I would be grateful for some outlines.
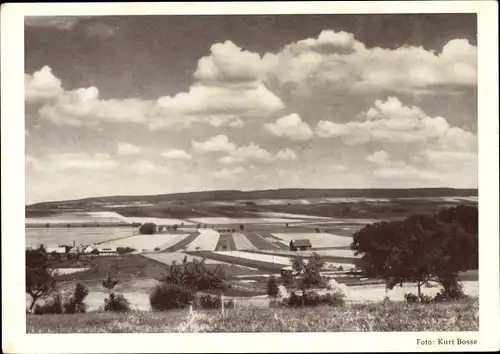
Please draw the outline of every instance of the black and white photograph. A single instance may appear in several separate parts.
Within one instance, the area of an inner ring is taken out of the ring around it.
[[[479,11],[358,13],[341,12],[259,13],[138,13],[82,14],[68,6],[62,14],[24,15],[21,65],[25,74],[18,100],[24,116],[2,115],[2,121],[18,119],[24,127],[24,137],[18,136],[24,171],[18,177],[24,224],[1,237],[4,253],[6,237],[21,238],[25,249],[8,250],[21,259],[18,282],[24,282],[26,293],[15,295],[26,307],[20,316],[25,335],[46,334],[187,333],[412,332],[420,335],[407,343],[418,350],[479,350],[480,310],[479,268],[484,253],[479,247],[484,238],[498,247],[498,192],[483,229],[483,195],[498,191],[498,166],[490,174],[495,184],[479,193],[480,175],[489,173],[479,165],[479,154],[496,153],[480,148],[478,129],[481,114],[498,138],[497,106],[481,108],[481,94],[499,87],[479,88]],[[493,282],[490,295],[498,299],[498,283]],[[2,166],[9,149],[2,144]],[[498,253],[490,264],[498,269]],[[481,292],[489,280],[482,276]],[[499,328],[495,317],[489,329]],[[2,181],[2,193],[11,187]]]

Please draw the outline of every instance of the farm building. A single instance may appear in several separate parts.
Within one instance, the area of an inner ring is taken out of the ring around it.
[[[117,253],[117,252],[116,248],[112,247],[114,248],[106,247],[108,248],[98,248],[99,254],[100,255],[104,256],[111,255],[116,255]]]
[[[49,258],[54,259],[64,259],[66,256],[66,249],[63,245],[62,247],[51,247],[46,249],[46,251],[48,255]]]
[[[307,250],[312,248],[312,244],[311,244],[310,240],[306,239],[299,239],[297,240],[291,240],[289,245],[290,251],[295,251],[300,250],[302,251]]]
[[[86,247],[83,251],[83,253],[88,254],[89,254],[96,250],[96,248],[92,246],[91,247],[90,245]]]

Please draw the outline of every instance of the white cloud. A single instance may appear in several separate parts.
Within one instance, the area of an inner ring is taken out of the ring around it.
[[[139,154],[141,150],[140,147],[137,146],[132,144],[126,143],[119,143],[117,149],[118,154],[123,155],[134,155]]]
[[[194,76],[198,80],[203,82],[220,83],[230,83],[239,82],[258,81],[264,78],[265,74],[265,68],[263,67],[261,58],[259,54],[243,50],[231,41],[228,40],[223,43],[216,43],[211,46],[210,50],[211,54],[199,60]]]
[[[275,158],[275,159],[280,160],[294,160],[297,158],[297,154],[292,150],[288,148],[286,148],[281,150],[280,150],[276,153]]]
[[[163,174],[167,173],[167,170],[163,166],[157,165],[152,162],[148,160],[139,160],[130,165],[127,166],[127,169],[132,172],[136,174],[142,175],[159,174]]]
[[[421,144],[434,143],[442,145],[450,144],[448,135],[451,134],[456,138],[464,139],[470,142],[475,140],[474,134],[456,127],[450,127],[446,119],[442,117],[428,117],[419,107],[405,107],[396,97],[390,97],[385,101],[377,100],[374,107],[367,111],[364,115],[365,121],[352,121],[341,124],[328,121],[319,121],[317,128],[317,136],[325,138],[339,138],[347,145],[351,146],[373,142],[394,143],[417,143]]]
[[[162,97],[157,102],[159,108],[170,114],[182,116],[195,116],[200,117],[204,116],[209,119],[214,117],[221,116],[227,117],[229,115],[242,117],[255,116],[257,117],[266,116],[285,107],[280,98],[270,91],[263,84],[259,83],[254,85],[245,85],[233,87],[227,87],[207,86],[199,85],[191,86],[189,92],[179,93],[172,97],[168,96]]]
[[[187,127],[193,124],[207,124],[217,127],[227,125],[233,128],[238,128],[244,126],[244,120],[266,117],[270,114],[285,108],[281,99],[259,82],[236,84],[224,87],[200,85],[196,84],[191,87],[188,92],[181,92],[171,97],[167,96],[154,100],[145,100],[137,98],[103,100],[99,98],[99,91],[97,87],[80,88],[69,91],[64,90],[60,80],[53,75],[50,67],[46,66],[32,75],[25,75],[25,99],[27,103],[41,103],[38,113],[41,118],[59,125],[99,127],[101,122],[114,123],[133,123],[146,124],[153,130],[175,127]]]
[[[439,53],[419,47],[405,46],[394,49],[368,48],[349,33],[326,30],[321,32],[317,38],[310,38],[286,45],[280,52],[264,54],[263,60],[267,63],[268,80],[292,87],[299,93],[326,86],[343,90],[362,93],[367,91],[376,92],[390,91],[423,94],[438,92],[454,91],[459,87],[476,85],[477,75],[477,48],[464,39],[454,39],[445,44]]]
[[[178,149],[170,149],[161,153],[161,156],[167,159],[172,160],[188,160],[192,159],[192,156],[185,151],[186,150]]]
[[[102,171],[108,171],[116,169],[119,165],[118,163],[111,158],[109,154],[103,153],[99,153],[91,154],[78,152],[76,153],[56,153],[48,155],[48,160],[43,162],[48,169],[65,171],[63,170],[79,170]]]
[[[366,157],[366,160],[373,163],[378,164],[382,164],[386,163],[389,159],[389,154],[386,152],[382,150],[381,150],[373,153]]]
[[[246,171],[243,167],[239,166],[232,168],[225,168],[221,170],[213,172],[212,175],[214,178],[221,179],[225,179],[234,177],[242,174]]]
[[[25,74],[25,102],[36,102],[53,99],[59,96],[63,91],[61,80],[57,78],[53,75],[52,70],[49,66],[45,66],[31,75]]]
[[[235,158],[231,156],[224,156],[218,159],[219,164],[220,163],[223,164],[234,164],[240,162],[240,160]]]
[[[239,147],[229,153],[232,155],[230,156],[240,161],[260,162],[265,163],[270,163],[273,159],[272,155],[266,150],[262,148],[257,144],[251,143],[251,144],[244,146]]]
[[[313,132],[307,123],[302,121],[299,115],[294,113],[278,119],[272,123],[265,123],[264,128],[271,134],[278,137],[287,137],[294,140],[305,140],[309,139],[313,136]]]
[[[194,150],[201,153],[218,152],[227,152],[236,150],[236,144],[230,143],[228,137],[225,135],[218,135],[211,138],[204,142],[191,141],[191,144]]]

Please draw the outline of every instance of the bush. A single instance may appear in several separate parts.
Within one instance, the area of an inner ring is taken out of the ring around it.
[[[267,288],[267,292],[268,296],[273,297],[277,297],[278,295],[279,290],[278,287],[278,282],[277,278],[273,275],[271,275],[268,279]]]
[[[111,292],[109,298],[105,298],[104,311],[119,312],[125,312],[130,310],[130,305],[128,300],[121,294],[118,294]]]
[[[193,301],[194,297],[191,292],[182,286],[174,284],[164,282],[155,286],[155,287],[150,295],[150,305],[153,310],[166,310],[178,308],[185,308]]]
[[[139,229],[139,233],[144,234],[152,234],[156,233],[157,229],[157,228],[156,224],[152,223],[144,223]]]
[[[82,313],[86,312],[87,305],[84,302],[85,297],[88,295],[88,290],[85,286],[78,282],[75,288],[74,293],[69,298],[64,301],[64,312],[72,314],[75,313]]]
[[[120,254],[125,254],[130,253],[136,251],[136,249],[129,247],[117,247],[117,253]]]
[[[155,247],[154,250],[155,251],[157,252],[161,250],[160,249],[159,247]]]
[[[334,292],[328,292],[328,293],[320,295],[319,298],[319,304],[321,304],[333,306],[341,306],[344,304],[345,300],[344,301],[345,296],[343,294]]]
[[[459,288],[452,291],[446,291],[445,289],[441,289],[435,296],[433,299],[434,302],[451,301],[463,298],[467,298],[468,296],[464,294],[463,289]]]
[[[33,313],[42,315],[43,314],[62,314],[63,310],[62,297],[60,292],[54,292],[50,297],[43,305],[37,304],[34,306]]]
[[[405,292],[404,297],[406,301],[406,302],[410,303],[414,303],[419,302],[419,299],[417,295],[410,293],[406,293]]]
[[[206,309],[220,309],[222,305],[222,302],[220,296],[204,295],[199,297],[199,301],[198,303],[201,308]],[[227,308],[234,308],[234,301],[231,299],[227,300],[224,300],[224,307]]]

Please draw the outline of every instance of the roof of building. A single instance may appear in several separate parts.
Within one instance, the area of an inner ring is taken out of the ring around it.
[[[116,247],[104,247],[102,248],[98,248],[98,251],[101,252],[115,252],[117,251]]]
[[[296,240],[292,240],[291,242],[294,246],[298,247],[302,247],[306,246],[308,247],[312,247],[312,245],[309,239],[298,239]]]
[[[50,247],[52,248],[47,248],[46,251],[48,253],[54,253],[52,252],[59,253],[66,253],[66,248],[64,247]]]

